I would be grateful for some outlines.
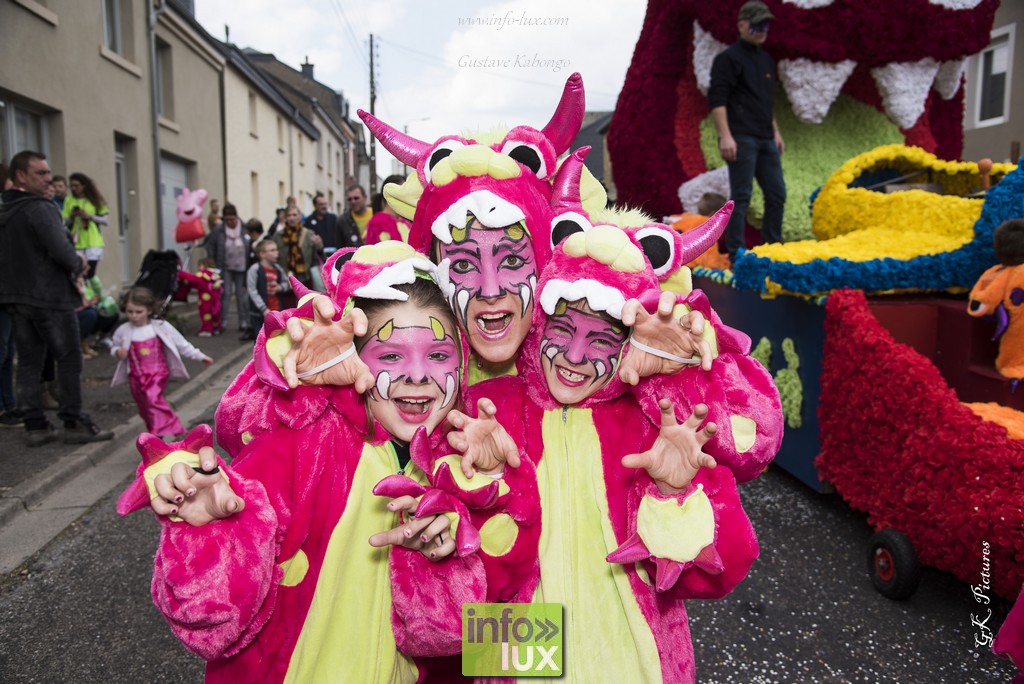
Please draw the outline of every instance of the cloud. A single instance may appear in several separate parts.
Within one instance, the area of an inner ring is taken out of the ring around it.
[[[378,0],[372,3],[347,0],[294,0],[286,5],[278,0],[248,0],[243,7],[232,0],[196,0],[196,18],[214,34],[222,37],[221,25],[230,23],[232,42],[272,54],[296,69],[308,54],[318,80],[344,93],[356,108],[369,109],[367,41],[371,31],[379,40],[377,115],[398,129],[408,126],[411,134],[429,141],[443,134],[523,124],[542,127],[552,114],[566,80],[576,70],[584,76],[589,110],[612,110],[621,88],[643,20],[644,4],[601,0],[510,0],[480,4],[465,0],[426,4],[412,0]],[[378,159],[387,160],[389,156],[378,146]],[[388,174],[386,161],[379,166],[380,174]]]

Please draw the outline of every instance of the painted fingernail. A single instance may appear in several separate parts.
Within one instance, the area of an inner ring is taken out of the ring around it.
[[[194,495],[196,491],[194,488],[190,488],[186,493],[186,497],[190,497]]]
[[[175,515],[178,513],[178,509],[176,508],[172,508],[170,513],[171,515]]]
[[[433,559],[437,556],[436,555],[434,552],[431,552],[429,555],[430,558]]]
[[[421,535],[420,540],[425,543],[427,541],[427,537],[425,535]]]
[[[181,503],[183,501],[183,497],[179,495],[175,498],[175,502],[177,503]]]

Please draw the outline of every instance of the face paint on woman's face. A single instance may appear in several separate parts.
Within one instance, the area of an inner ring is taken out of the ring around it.
[[[440,319],[406,302],[388,308],[371,327],[372,333],[358,353],[377,380],[368,395],[371,413],[393,437],[408,442],[421,424],[431,433],[454,406],[459,388],[459,351],[452,331],[446,328]]]
[[[520,224],[501,229],[485,229],[474,219],[464,230],[453,230],[453,243],[440,245],[440,258],[449,260],[449,277],[454,287],[450,302],[460,323],[466,331],[473,350],[488,362],[504,362],[513,358],[529,330],[532,317],[537,273],[536,259],[531,241]]]
[[[621,351],[627,336],[627,328],[615,324],[603,317],[560,303],[555,313],[546,320],[540,348],[542,370],[550,392],[555,399],[565,405],[578,404],[592,395],[607,384],[614,376]]]

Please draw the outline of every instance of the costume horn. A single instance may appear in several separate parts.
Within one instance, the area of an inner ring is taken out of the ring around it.
[[[727,225],[735,203],[730,200],[724,206],[705,222],[693,229],[682,234],[682,264],[688,264],[706,251],[717,242]]]
[[[415,167],[430,148],[430,144],[423,142],[397,130],[361,109],[356,112],[376,139],[397,159],[407,165]]]
[[[560,100],[553,115],[548,123],[541,131],[550,142],[554,148],[556,156],[560,155],[568,149],[578,133],[583,120],[585,109],[585,97],[582,76],[578,72],[572,74],[567,80]]]
[[[579,211],[581,207],[580,186],[582,171],[586,154],[591,150],[591,146],[583,146],[574,151],[563,163],[553,180],[551,204],[552,208],[556,214],[565,211]]]

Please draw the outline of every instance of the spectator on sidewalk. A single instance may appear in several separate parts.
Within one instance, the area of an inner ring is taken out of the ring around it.
[[[222,304],[222,319],[227,322],[230,300],[234,297],[238,320],[239,332],[244,334],[250,326],[248,297],[245,283],[248,253],[250,248],[249,237],[243,229],[236,207],[228,202],[223,208],[222,225],[213,231],[206,242],[207,254],[215,263],[220,272],[224,285]]]
[[[88,270],[84,277],[90,278],[95,275],[97,264],[103,257],[105,243],[101,231],[103,227],[108,225],[109,211],[105,200],[89,177],[82,173],[71,173],[69,186],[72,196],[64,200],[63,207],[63,217],[72,234],[76,250],[85,256],[88,263]]]
[[[339,238],[344,247],[357,247],[364,244],[367,226],[373,214],[372,209],[367,206],[367,197],[364,189],[359,184],[351,184],[346,190],[347,211],[339,218]]]
[[[259,331],[268,312],[281,310],[281,294],[290,292],[290,285],[283,268],[277,263],[279,254],[278,245],[271,239],[263,239],[256,245],[260,260],[251,266],[247,273],[247,286],[251,309],[251,323],[250,334],[243,339],[254,340]]]
[[[28,446],[39,446],[61,437],[48,421],[41,406],[41,376],[47,350],[51,350],[56,360],[60,407],[58,416],[64,423],[64,443],[75,444],[113,439],[113,432],[101,430],[82,410],[81,383],[82,361],[78,322],[74,310],[81,301],[73,280],[87,268],[85,258],[76,253],[58,210],[49,198],[51,173],[44,154],[27,150],[18,153],[11,160],[10,171],[14,187],[3,194],[3,204],[0,210],[0,303],[13,317],[18,351],[17,389],[19,402],[24,412]]]
[[[68,186],[67,179],[61,175],[55,175],[52,179],[53,201],[62,212],[63,208],[68,191]]]
[[[327,198],[320,192],[314,198],[314,213],[305,219],[304,225],[315,233],[321,238],[326,256],[341,247],[350,245],[342,243],[338,226],[338,216],[328,211]]]
[[[12,316],[0,306],[0,427],[19,427],[23,425],[23,420],[20,412],[17,407],[14,391],[13,364],[16,351],[13,322]],[[9,178],[6,164],[0,163],[0,192],[5,192],[13,186]]]
[[[103,295],[102,284],[98,276],[94,276],[87,280],[82,279],[79,285],[82,296],[82,307],[76,310],[80,331],[82,354],[84,359],[94,358],[100,355],[93,349],[90,341],[93,335],[107,335],[113,331],[118,321],[118,313],[117,306],[111,297]]]
[[[317,268],[317,252],[323,247],[320,237],[304,226],[301,221],[301,214],[297,206],[288,207],[284,226],[275,233],[273,240],[278,244],[279,258],[287,274],[293,276],[308,288],[315,289],[312,270]],[[294,297],[286,297],[284,308],[294,307]]]
[[[265,237],[269,238],[269,235],[264,236],[263,224],[258,218],[251,218],[245,225],[247,233],[250,239],[250,247],[247,258],[247,269],[260,260],[256,252],[258,244]]]

